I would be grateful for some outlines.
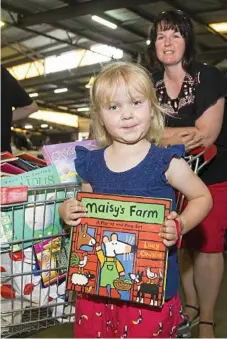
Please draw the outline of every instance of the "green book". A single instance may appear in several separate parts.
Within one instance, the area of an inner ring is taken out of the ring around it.
[[[12,186],[20,186],[36,187],[28,192],[28,201],[22,203],[3,206],[1,209],[1,221],[0,244],[1,250],[9,247],[13,252],[30,246],[46,237],[59,234],[62,230],[61,221],[58,212],[59,204],[64,200],[65,196],[64,187],[56,189],[48,188],[48,186],[58,184],[61,182],[55,166],[51,165],[21,174],[1,179],[1,187]],[[45,189],[41,189],[40,186],[45,186]]]

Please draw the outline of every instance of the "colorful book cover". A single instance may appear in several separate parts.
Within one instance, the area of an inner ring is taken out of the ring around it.
[[[5,163],[1,165],[0,168],[1,171],[4,172],[11,174],[16,174],[14,175],[25,173],[26,171],[9,163]]]
[[[160,307],[164,304],[168,252],[159,235],[160,229],[171,208],[171,200],[167,199],[123,196],[77,192],[77,199],[83,202],[87,209],[87,216],[82,218],[79,226],[72,228],[70,255],[67,280],[67,289],[90,294]]]
[[[33,163],[31,164],[35,164],[39,166],[40,167],[45,167],[47,165],[45,161],[44,160],[37,157],[28,153],[25,152],[17,154],[17,158],[18,157],[24,160]]]
[[[65,236],[52,238],[44,240],[34,245],[33,247],[36,255],[38,267],[41,272],[42,281],[44,287],[46,287],[57,282],[65,278],[67,273],[66,269],[68,261],[69,243],[69,238]]]
[[[58,234],[62,230],[60,218],[58,214],[58,208],[60,203],[59,199],[63,200],[65,196],[64,189],[59,190],[48,189],[48,185],[60,184],[58,173],[54,165],[45,167],[18,175],[1,179],[1,184],[2,188],[11,186],[20,186],[37,187],[37,190],[28,191],[28,201],[20,204],[17,204],[7,207],[2,206],[1,211],[1,218],[4,217],[5,223],[5,228],[12,228],[12,233],[9,237],[10,232],[8,231],[6,236],[9,244],[13,241],[21,248],[30,246],[34,243],[32,239],[38,239],[34,242],[41,241],[38,238]],[[16,246],[11,246],[13,251],[16,251]],[[37,186],[43,186],[47,189],[41,189]],[[8,220],[8,227],[6,221],[6,220]]]
[[[78,141],[66,143],[49,145],[45,145],[42,149],[42,153],[47,164],[53,164],[56,166],[61,182],[73,182],[80,183],[80,179],[77,173],[76,173],[74,161],[75,161],[76,155],[75,146],[82,146],[90,150],[98,148],[95,140],[85,140],[83,141]]]

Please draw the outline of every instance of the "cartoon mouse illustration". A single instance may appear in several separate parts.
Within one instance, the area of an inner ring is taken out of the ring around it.
[[[105,256],[101,247],[102,246],[97,246],[96,249],[97,256],[101,266],[99,295],[112,297],[116,298],[120,298],[120,295],[117,290],[114,286],[114,280],[125,277],[125,271],[123,266],[119,260],[117,259],[117,255],[130,253],[131,252],[135,252],[136,246],[125,243],[118,240],[118,236],[116,233],[112,233],[110,237],[104,236],[102,240],[105,247]],[[111,287],[110,288],[110,296],[108,293],[107,286]]]

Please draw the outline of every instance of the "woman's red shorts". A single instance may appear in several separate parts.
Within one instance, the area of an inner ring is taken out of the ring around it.
[[[190,248],[200,252],[207,253],[219,253],[224,251],[224,241],[225,233],[227,229],[227,182],[219,183],[218,184],[210,185],[208,187],[212,195],[213,201],[213,207],[208,215],[199,226],[195,227],[192,231],[183,236],[182,247],[185,248]]]

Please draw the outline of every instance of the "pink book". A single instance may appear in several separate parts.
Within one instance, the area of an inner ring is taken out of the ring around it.
[[[80,180],[76,172],[75,167],[74,161],[76,157],[76,153],[75,148],[77,146],[82,146],[90,150],[98,148],[95,140],[85,140],[83,141],[78,141],[59,144],[47,145],[43,146],[42,151],[45,160],[48,165],[53,164],[56,166],[61,182],[75,182],[79,184]]]
[[[26,172],[26,171],[9,163],[5,163],[1,165],[1,171],[6,173],[15,174],[21,174]]]

